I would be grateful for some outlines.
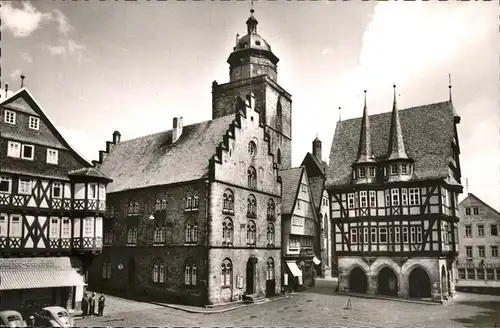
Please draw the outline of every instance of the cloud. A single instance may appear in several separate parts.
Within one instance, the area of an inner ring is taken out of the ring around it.
[[[20,69],[15,69],[10,75],[11,77],[15,79],[19,78],[19,77],[22,73]]]
[[[33,59],[29,53],[22,51],[24,52],[20,52],[20,55],[21,59],[22,59],[28,63],[33,63]]]
[[[60,10],[56,9],[53,10],[54,15],[52,15],[52,20],[58,23],[58,26],[59,32],[65,36],[67,36],[72,27],[69,23],[68,19],[67,18]]]
[[[48,49],[50,53],[50,54],[55,55],[64,55],[67,53],[66,48],[62,45],[54,46],[50,46],[49,44]]]
[[[86,48],[84,45],[77,43],[75,40],[69,39],[63,40],[57,45],[47,45],[47,49],[51,55],[58,56],[63,56],[63,57],[67,55],[75,57],[80,64],[85,59],[84,54]]]
[[[14,8],[10,2],[1,2],[0,17],[1,18],[3,27],[10,31],[14,37],[19,38],[26,37],[30,35],[39,28],[42,23],[51,19],[50,13],[43,13],[38,10],[29,2],[22,2],[22,8]]]

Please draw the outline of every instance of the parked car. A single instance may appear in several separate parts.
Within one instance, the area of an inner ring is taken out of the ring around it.
[[[5,311],[0,311],[0,327],[26,327],[26,325],[21,314],[19,312],[12,310],[3,310]]]
[[[73,319],[66,309],[62,307],[58,306],[51,306],[43,308],[39,311],[35,313],[35,327],[72,327],[74,323]]]

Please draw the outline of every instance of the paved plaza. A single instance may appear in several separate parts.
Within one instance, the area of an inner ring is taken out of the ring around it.
[[[294,294],[282,299],[263,304],[248,306],[222,313],[190,313],[154,304],[131,301],[109,296],[104,316],[77,320],[75,324],[79,326],[146,327],[157,326],[212,327],[221,326],[246,327],[310,327],[314,326],[331,327],[465,327],[500,327],[500,296],[460,293],[451,301],[444,305],[433,305],[409,303],[388,300],[372,299],[335,295],[333,281],[317,280],[316,286],[300,293]],[[353,308],[349,310],[344,309],[349,297]]]

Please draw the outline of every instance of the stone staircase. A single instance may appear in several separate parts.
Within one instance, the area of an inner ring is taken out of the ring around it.
[[[243,303],[246,304],[258,304],[266,302],[267,300],[268,299],[263,296],[260,296],[256,294],[247,294],[243,295]]]

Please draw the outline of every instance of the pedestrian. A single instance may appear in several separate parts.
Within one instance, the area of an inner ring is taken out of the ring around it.
[[[28,317],[27,324],[28,327],[35,327],[35,319],[33,315],[32,315]]]
[[[89,316],[91,316],[95,315],[95,293],[92,293],[92,295],[89,300]]]
[[[101,294],[98,301],[98,314],[99,316],[103,316],[103,313],[105,305],[105,298],[104,294]]]
[[[88,295],[85,293],[83,297],[81,302],[82,314],[83,318],[85,318],[88,314],[88,310],[89,304]]]

